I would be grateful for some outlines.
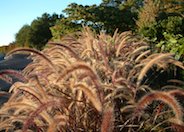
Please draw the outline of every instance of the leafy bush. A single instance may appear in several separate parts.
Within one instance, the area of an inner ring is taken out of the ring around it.
[[[183,39],[184,31],[184,18],[180,16],[170,16],[165,14],[165,16],[160,18],[162,18],[163,19],[158,19],[158,22],[155,22],[151,24],[148,26],[146,26],[139,30],[141,35],[149,39],[152,43],[154,48],[155,46],[157,47],[159,52],[169,52],[175,54],[176,59],[181,59],[179,60],[183,61],[184,47],[184,37]]]
[[[184,34],[183,30],[184,32],[184,18],[179,16],[169,16],[163,19],[158,19],[158,21],[151,23],[146,26],[145,26],[140,29],[139,28],[139,33],[143,35],[144,37],[148,37],[150,39],[157,38],[157,42],[164,38],[164,35],[163,35],[165,32],[169,34],[175,34],[173,35],[181,34],[183,35]]]
[[[160,26],[158,30],[160,29],[164,32],[167,32],[169,34],[176,34],[174,35],[179,34],[184,34],[184,18],[180,16],[168,16],[167,19],[162,19],[158,21],[158,23]]]
[[[161,49],[161,52],[165,52],[163,51],[169,52],[175,54],[175,58],[179,60],[180,59],[184,59],[184,37],[182,35],[178,34],[177,35],[169,34],[165,32],[163,35],[164,35],[164,40],[161,41],[155,46],[158,47]]]

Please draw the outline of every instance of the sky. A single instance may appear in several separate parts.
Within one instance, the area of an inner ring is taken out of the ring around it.
[[[40,16],[44,13],[54,14],[52,13],[62,14],[62,11],[71,3],[76,2],[74,3],[85,5],[100,4],[102,0],[1,0],[0,3],[0,46],[5,45],[7,45],[15,40],[15,35],[20,29],[23,25],[28,24],[30,25],[32,21],[38,17],[42,17]]]

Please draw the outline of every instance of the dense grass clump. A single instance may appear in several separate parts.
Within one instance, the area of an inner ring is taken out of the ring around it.
[[[180,132],[184,130],[183,117],[183,105],[180,101],[184,98],[183,82],[175,79],[174,72],[177,68],[184,69],[183,63],[174,59],[174,55],[169,53],[153,53],[153,51],[147,42],[134,35],[130,32],[124,32],[120,34],[116,32],[112,37],[103,33],[96,34],[88,28],[84,28],[82,32],[77,34],[76,38],[72,36],[66,36],[59,42],[49,42],[44,50],[40,51],[27,48],[19,48],[10,52],[7,56],[20,52],[29,52],[33,62],[26,67],[23,71],[24,81],[13,84],[10,90],[11,96],[7,103],[2,106],[0,110],[0,130],[13,131],[46,131],[50,132],[59,131],[92,131],[96,132],[127,131],[131,132],[138,131],[158,131],[162,132],[169,131],[176,131]],[[168,79],[159,77],[164,73],[171,76]]]

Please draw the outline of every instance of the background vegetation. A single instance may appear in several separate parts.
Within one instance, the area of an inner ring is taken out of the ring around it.
[[[182,48],[184,31],[184,4],[182,0],[102,0],[101,4],[97,5],[87,5],[85,6],[72,3],[63,11],[63,14],[51,14],[45,13],[40,17],[34,19],[30,25],[25,25],[16,33],[15,47],[33,47],[39,49],[39,50],[43,48],[46,42],[50,40],[60,40],[63,36],[67,34],[71,34],[81,30],[82,26],[88,26],[92,28],[97,32],[102,31],[112,35],[117,28],[118,32],[131,31],[144,37],[151,41],[154,47],[157,47],[159,51],[168,51],[176,54],[178,59],[183,58],[183,48]],[[1,48],[2,52],[6,52],[5,48]]]

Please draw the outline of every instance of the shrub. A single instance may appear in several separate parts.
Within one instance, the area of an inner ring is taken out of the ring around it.
[[[164,35],[164,40],[160,41],[156,46],[160,48],[161,50],[161,52],[166,52],[164,51],[169,52],[175,54],[175,57],[178,61],[179,59],[183,60],[184,58],[184,37],[182,35],[178,34],[177,35],[169,34],[165,32],[163,35]]]

